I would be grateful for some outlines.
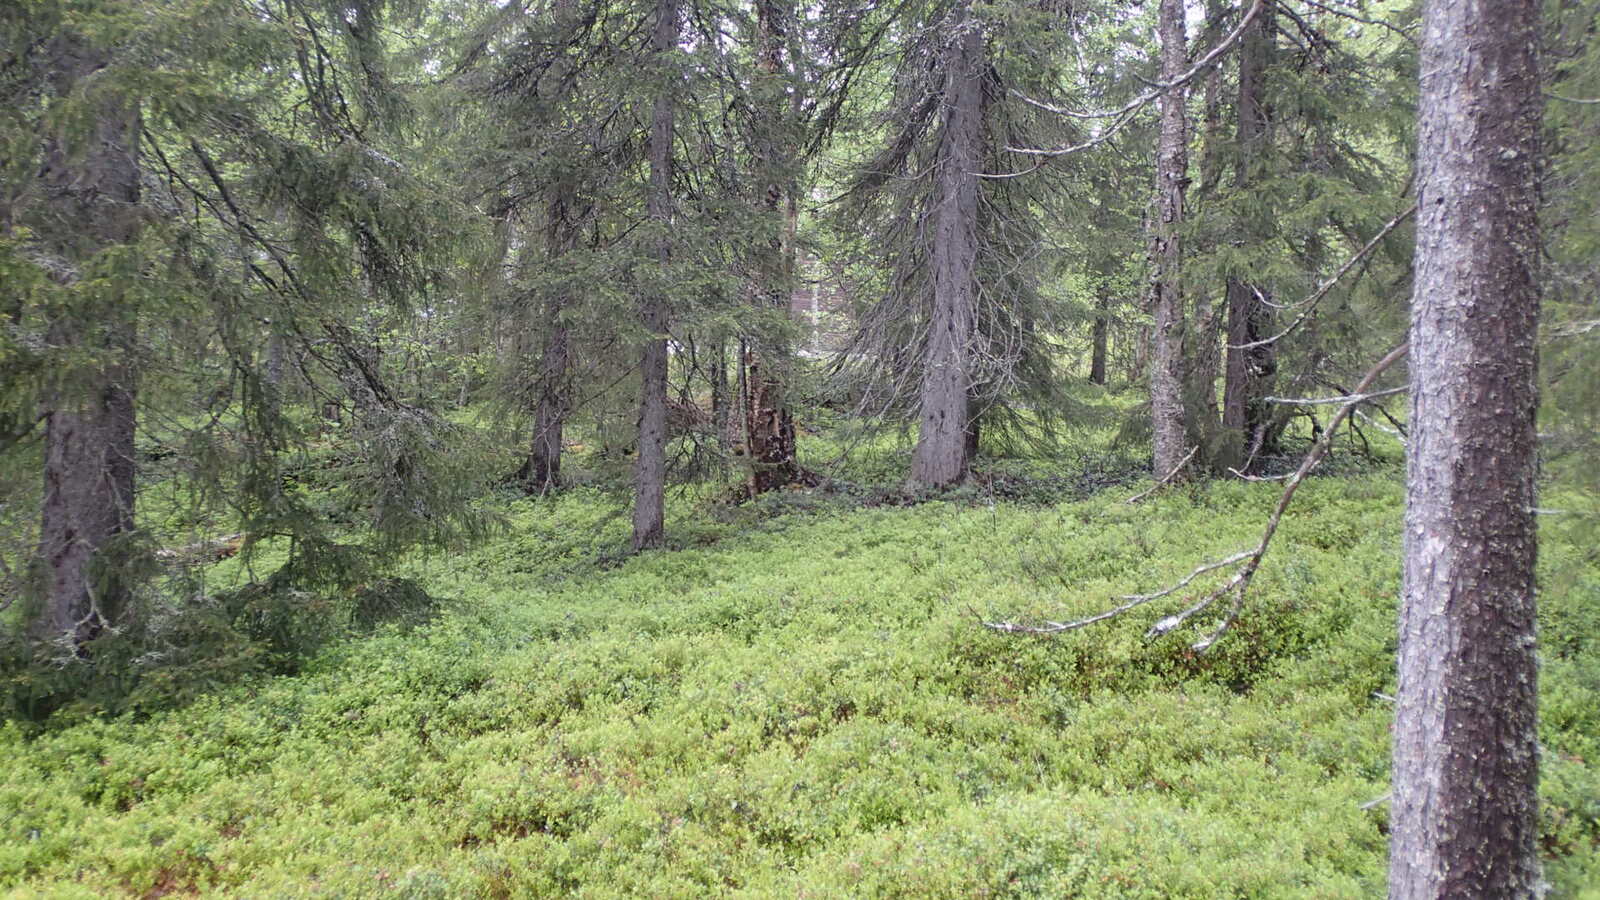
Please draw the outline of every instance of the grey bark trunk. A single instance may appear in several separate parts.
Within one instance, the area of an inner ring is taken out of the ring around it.
[[[933,300],[920,396],[920,429],[912,461],[911,481],[926,487],[944,487],[965,479],[968,466],[969,373],[968,362],[975,319],[975,283],[977,247],[978,184],[982,144],[984,36],[978,22],[964,9],[945,52],[945,99],[934,192],[932,264],[933,268]]]
[[[753,292],[757,302],[787,313],[793,287],[794,253],[793,231],[798,213],[793,186],[793,160],[788,157],[784,128],[789,100],[783,68],[784,29],[793,7],[768,0],[756,2],[758,25],[758,55],[757,113],[758,175],[766,184],[764,206],[768,216],[781,217],[779,233],[762,252],[758,269],[760,281]],[[781,365],[790,353],[782,340],[763,335],[744,358],[749,386],[746,441],[751,466],[748,487],[751,496],[783,487],[799,478],[793,417],[786,400]]]
[[[1268,444],[1271,415],[1261,399],[1270,393],[1271,378],[1276,368],[1276,349],[1270,346],[1239,348],[1270,334],[1271,309],[1262,301],[1263,288],[1237,276],[1226,283],[1227,335],[1222,423],[1228,433],[1227,448],[1221,455],[1223,464],[1250,470],[1259,454],[1273,450]],[[1265,72],[1272,54],[1273,23],[1271,2],[1245,28],[1238,56],[1239,91],[1236,109],[1237,152],[1234,179],[1236,191],[1253,191],[1268,136],[1268,115],[1265,100]],[[1250,239],[1258,243],[1267,240],[1259,225],[1250,228]]]
[[[1399,700],[1395,719],[1390,897],[1533,897],[1539,893],[1536,802],[1535,526],[1534,520],[1537,282],[1536,160],[1541,103],[1536,53],[1541,6],[1532,0],[1485,4],[1463,0],[1430,0],[1425,9],[1419,130],[1417,254],[1411,330],[1411,400],[1403,593],[1399,633]]]
[[[57,349],[81,348],[106,362],[52,387],[45,396],[44,480],[39,555],[47,574],[43,608],[31,628],[38,639],[65,639],[79,647],[127,614],[128,589],[113,551],[115,539],[134,528],[135,486],[134,446],[136,371],[128,361],[132,338],[131,318],[118,308],[118,298],[97,292],[77,322],[65,315],[50,326],[48,339]],[[37,230],[49,251],[63,261],[61,281],[76,280],[79,266],[103,249],[135,239],[139,226],[138,109],[134,103],[112,95],[95,109],[89,133],[72,144],[57,135],[48,139],[40,178],[47,213]],[[79,81],[107,65],[107,54],[66,35],[53,47],[52,95],[65,103]]]
[[[1153,228],[1152,259],[1155,270],[1152,303],[1154,322],[1150,380],[1152,406],[1154,475],[1162,478],[1178,468],[1188,451],[1183,395],[1183,349],[1186,318],[1181,280],[1182,252],[1178,234],[1184,215],[1184,196],[1187,180],[1187,124],[1185,90],[1176,87],[1162,94],[1159,105],[1160,121],[1157,153],[1158,216]],[[1158,16],[1161,80],[1174,81],[1188,68],[1183,0],[1161,0]]]
[[[641,397],[638,429],[632,545],[635,550],[659,547],[664,543],[664,494],[666,469],[668,348],[666,336],[668,327],[668,300],[660,288],[653,288],[642,303],[641,322],[648,336],[641,357]],[[653,110],[649,146],[649,176],[648,215],[659,230],[657,257],[662,268],[669,264],[671,251],[668,235],[671,218],[670,169],[674,124],[674,91],[664,76]],[[652,38],[652,54],[658,63],[676,47],[680,31],[677,0],[659,0]]]

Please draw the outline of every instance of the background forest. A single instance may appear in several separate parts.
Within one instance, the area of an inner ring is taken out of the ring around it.
[[[1385,890],[1404,514],[1418,510],[1412,365],[1435,365],[1411,317],[1428,153],[1425,41],[1421,4],[1367,0],[1206,2],[591,0],[13,0],[0,9],[0,882],[18,895],[659,896],[1370,896]],[[1525,16],[1544,113],[1492,168],[1524,173],[1539,223],[1500,242],[1521,254],[1537,316],[1538,400],[1487,396],[1529,420],[1528,573],[1537,529],[1538,636],[1537,813],[1524,837],[1549,896],[1600,896],[1600,213],[1600,5],[1554,1]]]

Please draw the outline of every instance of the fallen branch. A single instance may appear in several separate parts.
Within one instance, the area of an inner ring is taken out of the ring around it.
[[[1049,622],[1033,625],[1004,621],[984,621],[983,625],[993,630],[1010,633],[1051,634],[1072,630],[1115,617],[1150,602],[1175,593],[1206,573],[1237,564],[1239,568],[1222,584],[1185,609],[1159,620],[1148,629],[1145,637],[1152,638],[1170,633],[1196,615],[1209,609],[1224,597],[1232,595],[1232,602],[1215,629],[1191,646],[1199,654],[1211,648],[1241,614],[1251,580],[1258,570],[1296,490],[1305,477],[1327,454],[1340,424],[1369,396],[1366,392],[1379,376],[1408,352],[1409,343],[1402,343],[1372,367],[1357,386],[1350,399],[1337,411],[1323,435],[1308,451],[1285,486],[1256,546],[1214,562],[1203,564],[1172,586],[1150,594],[1124,596],[1123,603],[1092,616],[1069,622]]]

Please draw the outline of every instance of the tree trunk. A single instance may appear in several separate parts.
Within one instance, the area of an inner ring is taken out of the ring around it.
[[[727,361],[727,337],[719,332],[710,345],[710,372],[712,419],[718,443],[725,453],[737,443],[730,429],[730,388]]]
[[[1487,4],[1455,0],[1430,0],[1425,9],[1419,127],[1417,255],[1411,330],[1411,401],[1403,594],[1399,633],[1399,699],[1395,723],[1390,888],[1392,898],[1538,897],[1536,788],[1535,533],[1534,519],[1537,281],[1536,163],[1541,104],[1537,59],[1540,7],[1534,0]]]
[[[1241,349],[1245,345],[1270,335],[1271,310],[1262,300],[1264,289],[1236,276],[1228,279],[1226,291],[1227,313],[1227,337],[1222,424],[1228,435],[1228,448],[1223,454],[1225,464],[1250,470],[1257,455],[1274,449],[1267,445],[1271,414],[1261,399],[1269,393],[1270,379],[1276,368],[1276,350],[1271,345]],[[1268,117],[1265,102],[1265,72],[1272,53],[1273,25],[1271,2],[1246,27],[1238,54],[1239,93],[1236,111],[1237,150],[1234,179],[1236,192],[1253,191],[1268,133]],[[1260,245],[1268,239],[1258,222],[1248,225],[1249,239]]]
[[[794,243],[792,235],[797,209],[793,186],[793,161],[784,149],[788,144],[783,126],[787,118],[788,82],[783,70],[784,29],[793,10],[770,0],[756,2],[758,36],[756,101],[757,113],[758,176],[766,185],[764,207],[769,217],[782,217],[779,232],[761,252],[757,269],[761,281],[753,291],[756,301],[786,315],[793,289]],[[795,427],[785,396],[781,363],[790,353],[785,341],[762,335],[755,342],[762,350],[750,349],[744,358],[749,388],[745,420],[751,473],[748,486],[751,496],[782,487],[798,479]]]
[[[659,547],[664,543],[664,496],[666,465],[668,362],[668,300],[665,293],[665,272],[659,274],[642,304],[641,319],[647,336],[641,359],[641,397],[638,429],[632,545],[635,550]],[[674,95],[664,72],[653,110],[649,146],[649,176],[648,215],[659,231],[657,257],[663,269],[669,264],[671,252],[669,233],[671,221],[670,168],[674,125]],[[680,32],[677,0],[658,0],[652,40],[653,57],[658,64],[676,47]]]
[[[1102,386],[1107,383],[1107,362],[1110,297],[1109,288],[1102,282],[1097,291],[1095,310],[1091,333],[1092,346],[1089,379],[1091,383]]]
[[[568,301],[563,291],[558,291],[549,298],[544,310],[548,329],[541,353],[538,395],[530,454],[518,478],[529,493],[547,493],[559,487],[565,422],[571,408],[571,387],[568,381],[569,355],[569,332],[561,318]],[[581,223],[575,220],[570,185],[559,184],[551,188],[551,198],[548,204],[545,238],[547,260],[555,261],[575,248],[581,235]]]
[[[1183,350],[1186,321],[1181,280],[1182,253],[1178,233],[1184,214],[1184,194],[1187,181],[1187,127],[1184,88],[1173,88],[1161,95],[1157,164],[1158,219],[1154,228],[1152,255],[1155,272],[1153,295],[1154,330],[1150,380],[1152,405],[1154,474],[1159,479],[1178,469],[1188,452],[1183,395]],[[1173,81],[1187,68],[1187,56],[1183,0],[1160,0],[1158,27],[1162,81]]]
[[[968,458],[969,381],[968,360],[975,321],[975,279],[977,250],[978,178],[981,162],[984,56],[984,34],[968,10],[963,10],[957,22],[957,31],[944,51],[946,76],[943,121],[935,176],[933,222],[933,301],[920,396],[920,428],[912,462],[911,481],[929,487],[944,487],[962,480],[967,474]]]
[[[139,226],[140,181],[136,146],[140,129],[137,105],[113,94],[95,108],[87,134],[76,138],[52,135],[47,140],[40,180],[47,213],[37,232],[46,248],[64,262],[59,279],[86,305],[60,317],[49,327],[48,343],[61,350],[79,350],[97,360],[65,376],[45,393],[44,481],[39,556],[47,574],[43,607],[31,630],[39,639],[67,639],[78,648],[126,615],[129,589],[113,551],[114,540],[134,528],[135,486],[134,446],[136,371],[128,361],[133,337],[132,316],[125,310],[115,278],[102,280],[110,287],[76,284],[82,269],[99,251],[135,240]],[[68,35],[55,41],[50,82],[54,103],[83,102],[71,97],[79,81],[107,65],[108,55]]]

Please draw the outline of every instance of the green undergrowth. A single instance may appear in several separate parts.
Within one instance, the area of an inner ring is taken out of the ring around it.
[[[257,678],[143,720],[89,721],[29,736],[16,724],[0,729],[0,885],[16,896],[749,897],[1372,897],[1383,891],[1389,736],[1401,491],[1393,472],[1307,481],[1232,633],[1205,656],[1187,649],[1215,620],[1148,642],[1145,628],[1199,596],[1203,584],[1113,621],[1052,639],[995,634],[979,621],[1064,619],[1092,613],[1254,543],[1278,486],[1221,482],[1125,504],[1128,489],[1052,506],[961,501],[850,510],[796,495],[753,512],[678,511],[670,551],[621,557],[628,518],[616,499],[588,490],[513,505],[509,531],[473,552],[413,559],[409,571],[443,606],[428,623],[330,645],[292,677]],[[1591,550],[1548,527],[1543,554],[1544,842],[1556,896],[1581,896],[1600,871],[1600,579]]]

